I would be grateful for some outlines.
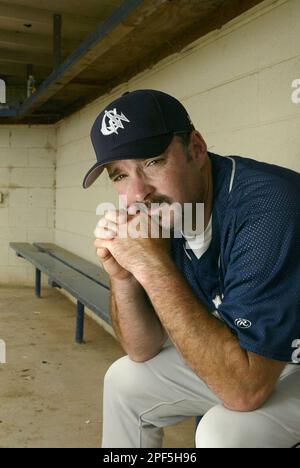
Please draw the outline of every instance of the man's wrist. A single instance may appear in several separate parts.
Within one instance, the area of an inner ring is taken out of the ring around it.
[[[150,258],[146,265],[138,266],[134,272],[133,271],[134,276],[139,283],[146,289],[148,285],[152,283],[154,278],[160,277],[163,282],[167,278],[171,271],[175,269],[176,267],[173,261],[169,255],[164,255],[159,258]]]
[[[113,288],[117,288],[119,290],[125,289],[125,290],[129,288],[134,288],[140,286],[138,280],[132,275],[129,276],[123,279],[116,277],[110,277],[110,281],[111,285]]]

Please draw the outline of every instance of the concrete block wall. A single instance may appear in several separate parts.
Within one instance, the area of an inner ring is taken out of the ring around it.
[[[196,127],[203,135],[211,151],[221,154],[237,154],[288,167],[300,172],[300,105],[292,103],[292,81],[300,77],[300,0],[266,1],[232,21],[219,30],[211,33],[185,48],[182,52],[169,57],[115,90],[90,104],[79,112],[60,122],[57,129],[57,174],[55,242],[97,263],[93,241],[93,230],[98,219],[95,213],[97,204],[106,201],[117,202],[116,194],[106,175],[97,180],[91,188],[84,190],[81,185],[84,174],[95,161],[95,156],[89,140],[89,131],[96,116],[107,104],[127,90],[146,88],[159,89],[174,95],[186,106]]]
[[[34,269],[25,261],[17,257],[9,247],[9,242],[33,242],[37,241],[52,242],[54,238],[55,163],[56,129],[52,126],[0,126],[0,191],[3,195],[3,201],[0,205],[0,285],[33,285],[34,277]]]

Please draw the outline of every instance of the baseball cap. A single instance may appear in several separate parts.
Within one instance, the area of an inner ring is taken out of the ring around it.
[[[109,104],[97,117],[91,129],[90,137],[96,154],[97,162],[89,170],[83,179],[83,187],[87,188],[92,185],[102,172],[105,164],[118,160],[129,159],[143,159],[158,156],[164,152],[171,142],[175,132],[191,132],[194,128],[190,118],[184,106],[175,98],[163,92],[150,89],[144,89],[125,93],[120,97]]]

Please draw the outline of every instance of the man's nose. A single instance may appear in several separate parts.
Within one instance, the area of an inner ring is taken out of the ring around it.
[[[154,191],[154,187],[150,184],[143,178],[138,177],[134,179],[130,185],[130,194],[129,198],[135,202],[142,202],[146,200]]]

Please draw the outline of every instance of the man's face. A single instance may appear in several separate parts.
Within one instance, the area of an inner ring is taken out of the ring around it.
[[[117,190],[118,194],[126,197],[127,206],[137,203],[144,203],[148,208],[151,203],[166,203],[171,204],[176,202],[180,204],[202,202],[205,180],[203,170],[207,162],[207,152],[206,145],[199,132],[193,131],[189,148],[190,152],[190,158],[188,158],[180,139],[175,136],[167,149],[162,155],[142,160],[134,160],[136,159],[115,161],[106,166],[109,176]]]

